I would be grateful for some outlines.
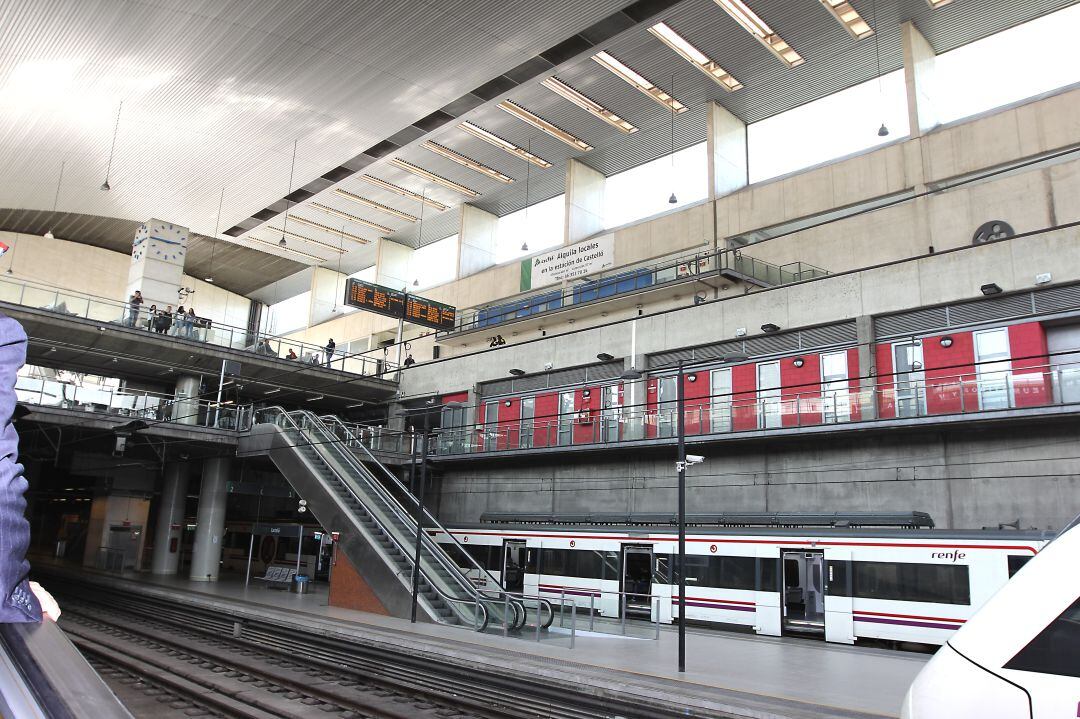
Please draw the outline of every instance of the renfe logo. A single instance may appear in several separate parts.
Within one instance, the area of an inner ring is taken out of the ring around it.
[[[934,552],[930,555],[932,559],[949,560],[955,563],[956,561],[962,560],[966,557],[966,553],[955,550],[951,551],[945,552]]]

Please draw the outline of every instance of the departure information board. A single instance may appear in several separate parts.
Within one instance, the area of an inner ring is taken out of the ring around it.
[[[451,330],[455,327],[456,311],[455,307],[378,285],[349,278],[346,288],[345,304],[395,318],[404,318],[405,321],[439,330]]]

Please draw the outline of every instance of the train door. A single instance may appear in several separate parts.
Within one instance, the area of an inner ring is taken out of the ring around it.
[[[780,636],[782,632],[781,627],[782,608],[781,603],[783,595],[780,589],[781,580],[779,567],[780,561],[780,552],[778,547],[758,547],[757,552],[755,587],[757,593],[755,601],[755,621],[757,633],[772,636]]]
[[[826,552],[827,558],[825,572],[825,596],[824,600],[825,620],[825,637],[826,641],[851,644],[855,643],[853,610],[850,583],[850,574],[851,550],[829,549]]]
[[[653,551],[651,546],[633,545],[623,545],[623,562],[622,591],[626,594],[625,601],[627,615],[640,615],[651,616],[652,610],[652,581]]]
[[[524,592],[524,579],[527,556],[526,542],[522,540],[505,540],[503,547],[503,560],[501,566],[503,588],[510,592],[519,593]]]
[[[782,553],[783,563],[783,629],[788,632],[803,632],[822,633],[825,629],[824,587],[824,561],[823,552],[818,550],[786,550]]]

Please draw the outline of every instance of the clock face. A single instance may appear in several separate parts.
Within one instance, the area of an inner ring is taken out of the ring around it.
[[[147,244],[147,256],[156,259],[168,261],[173,261],[182,259],[185,255],[186,249],[179,241],[169,240],[162,238],[152,237]]]
[[[132,258],[137,261],[145,255],[146,246],[145,245],[146,237],[138,237],[133,241]]]

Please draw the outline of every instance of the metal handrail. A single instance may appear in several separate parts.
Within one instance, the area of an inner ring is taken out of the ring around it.
[[[487,607],[478,601],[480,597],[474,597],[472,601],[449,595],[435,582],[429,582],[429,586],[446,601],[452,604],[473,604],[477,609],[482,609],[483,621],[478,623],[474,621],[474,627],[481,632],[488,624],[490,617]],[[411,567],[415,568],[415,563],[411,549],[402,545],[394,535],[373,511],[369,511],[369,516],[377,523],[384,534],[406,558]],[[278,417],[284,418],[300,435],[304,437],[304,430],[288,412],[279,406],[259,410],[263,412],[276,412]],[[336,468],[327,463],[328,468],[333,472],[356,501],[362,504],[366,504],[351,484]],[[306,411],[297,411],[306,419],[315,418],[314,414]],[[459,581],[465,586],[471,587],[471,583],[467,579],[462,577]]]
[[[387,478],[414,505],[419,505],[422,512],[422,518],[430,525],[441,531],[450,538],[460,554],[466,558],[480,574],[481,578],[486,578],[498,587],[499,582],[467,552],[461,544],[419,501],[398,478],[379,462],[365,445],[358,441],[357,443],[372,462],[383,471]],[[339,418],[333,415],[325,415],[319,418],[321,421],[340,426],[350,438],[356,439],[345,423]],[[422,539],[437,548],[441,554],[445,554],[445,550],[436,542],[431,541],[425,532]],[[389,500],[400,506],[398,501],[380,485],[376,484],[378,490],[383,491]],[[481,590],[472,585],[471,581],[462,575],[465,582],[479,593],[496,591],[494,590]],[[363,471],[369,471],[349,452],[350,456]],[[513,596],[504,589],[500,589],[497,594]],[[460,568],[455,564],[453,568],[460,575]],[[332,437],[334,432],[328,432]],[[409,516],[410,521],[416,521]]]
[[[469,560],[477,571],[481,573],[481,577],[498,586],[499,582],[470,554],[466,552],[464,546],[429,511],[427,507],[421,506],[422,517],[430,524],[447,535],[457,548],[460,554]],[[415,505],[420,505],[419,501],[397,477],[365,447],[363,443],[358,443],[369,460],[375,463],[393,484],[398,489]],[[333,415],[325,415],[319,419],[338,425],[348,436],[353,436],[345,422]],[[477,592],[494,592],[494,589],[477,589]],[[505,589],[500,589],[501,594],[510,595]],[[434,542],[435,547],[439,544]]]

